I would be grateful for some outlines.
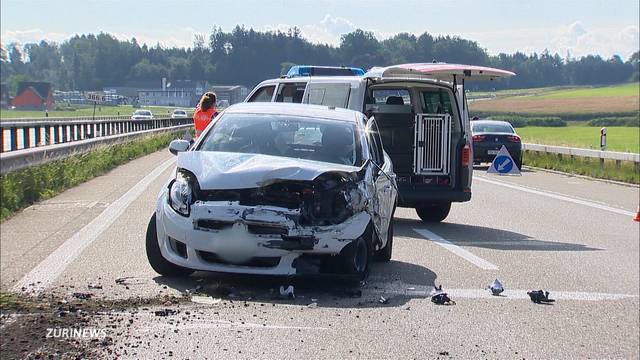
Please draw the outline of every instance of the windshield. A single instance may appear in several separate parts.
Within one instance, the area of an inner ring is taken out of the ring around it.
[[[355,165],[358,160],[356,153],[355,124],[314,118],[259,114],[227,114],[222,116],[208,133],[198,149],[204,151],[213,151],[260,154],[296,158],[348,165]]]
[[[134,115],[145,115],[147,116],[152,114],[148,111],[140,110],[138,110],[134,112]]]
[[[472,123],[472,132],[475,133],[514,133],[513,129],[510,124],[504,123]]]

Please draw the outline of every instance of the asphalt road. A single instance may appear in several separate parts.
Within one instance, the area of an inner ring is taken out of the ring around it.
[[[144,235],[157,193],[172,171],[170,153],[162,151],[125,164],[104,175],[27,209],[0,225],[0,262],[2,291],[73,301],[73,292],[90,293],[99,310],[83,326],[105,329],[110,341],[96,343],[84,338],[77,341],[98,349],[97,356],[128,358],[549,358],[639,358],[639,223],[632,221],[640,196],[638,188],[536,171],[524,171],[522,177],[489,176],[482,167],[475,170],[472,202],[454,205],[447,220],[440,224],[423,224],[412,209],[397,209],[393,261],[375,264],[367,283],[358,289],[345,287],[332,279],[295,279],[197,273],[185,279],[160,278],[148,265],[144,250]],[[25,346],[14,354],[7,335],[26,314],[4,314],[0,330],[4,331],[2,356],[24,357],[40,350]],[[438,307],[429,300],[435,285],[441,285],[457,304]],[[550,305],[536,305],[529,300],[526,290],[546,289],[556,301]],[[215,299],[211,304],[192,303],[188,294],[196,288]],[[497,277],[507,289],[500,297],[491,296],[486,288]],[[279,299],[278,287],[294,284],[296,299]],[[154,312],[165,309],[177,311],[166,316]],[[41,347],[60,339],[45,339],[37,345]]]

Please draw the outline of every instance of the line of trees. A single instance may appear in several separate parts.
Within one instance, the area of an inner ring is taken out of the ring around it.
[[[401,63],[439,61],[491,66],[514,71],[519,76],[503,81],[475,85],[477,89],[498,88],[520,88],[565,85],[598,85],[640,80],[638,51],[625,61],[616,54],[607,60],[595,54],[576,59],[564,59],[548,52],[528,55],[520,52],[492,56],[476,42],[453,36],[433,36],[426,32],[419,36],[405,33],[380,41],[370,32],[358,30],[342,35],[339,47],[312,43],[301,37],[299,29],[295,27],[286,32],[258,31],[238,26],[228,33],[215,26],[208,38],[196,35],[192,48],[183,48],[140,45],[135,38],[123,41],[105,33],[76,36],[59,44],[45,41],[23,45],[14,43],[1,50],[0,66],[2,81],[7,82],[12,90],[22,80],[50,81],[57,90],[93,90],[108,86],[120,86],[133,82],[155,81],[159,84],[161,78],[204,80],[218,84],[242,84],[250,87],[265,79],[280,76],[293,64],[346,65],[367,68]]]

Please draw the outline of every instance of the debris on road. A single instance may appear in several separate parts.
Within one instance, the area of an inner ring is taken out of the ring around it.
[[[434,294],[431,298],[432,302],[438,305],[455,305],[456,303],[449,297],[447,293],[443,292],[442,287],[442,285],[434,287]]]
[[[208,296],[199,296],[193,295],[195,296],[191,296],[191,302],[196,303],[210,305],[215,305],[220,303],[223,301],[219,298],[215,298]]]
[[[177,311],[172,309],[161,309],[163,310],[158,310],[154,312],[155,316],[164,317],[177,314]]]
[[[555,302],[555,299],[549,299],[549,293],[548,291],[538,290],[533,290],[527,292],[532,302],[539,304],[542,303],[548,303]]]
[[[380,296],[379,300],[378,301],[379,303],[384,304],[388,304],[389,300],[390,299],[383,297],[385,296]]]
[[[317,302],[313,302],[308,305],[306,306],[309,308],[317,308],[318,306]]]
[[[294,287],[291,285],[289,285],[285,290],[284,286],[280,286],[280,296],[283,298],[291,299],[295,299]]]
[[[432,296],[431,299],[432,302],[438,305],[454,305],[457,303],[448,297],[447,293],[442,292],[444,293],[439,293]]]
[[[492,295],[497,296],[499,296],[504,290],[503,286],[499,280],[497,279],[495,279],[493,283],[489,286],[489,288],[491,291]]]
[[[78,299],[83,300],[89,300],[92,296],[92,294],[90,293],[84,293],[76,292],[72,294],[72,296]]]
[[[88,289],[103,289],[103,286],[98,284],[88,284]]]

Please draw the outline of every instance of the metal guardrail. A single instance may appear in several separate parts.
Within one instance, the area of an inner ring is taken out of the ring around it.
[[[556,146],[524,143],[522,145],[524,150],[549,153],[561,155],[566,155],[572,157],[580,157],[595,158],[603,160],[627,161],[636,163],[636,164],[640,163],[640,154],[634,153],[616,152],[585,149]]]
[[[72,119],[68,118],[58,119],[49,118],[45,119],[22,119],[18,121],[0,121],[0,152],[11,152],[19,150],[79,141],[89,139],[154,129],[164,128],[194,123],[191,118],[160,118],[148,120],[132,120],[128,117],[120,118],[109,117],[104,119]]]
[[[174,126],[126,133],[108,136],[104,136],[64,143],[25,149],[2,153],[0,153],[0,174],[3,174],[29,167],[46,163],[52,161],[62,159],[73,155],[85,153],[99,147],[123,143],[147,136],[182,130],[186,130],[191,128],[193,124],[183,124]]]

